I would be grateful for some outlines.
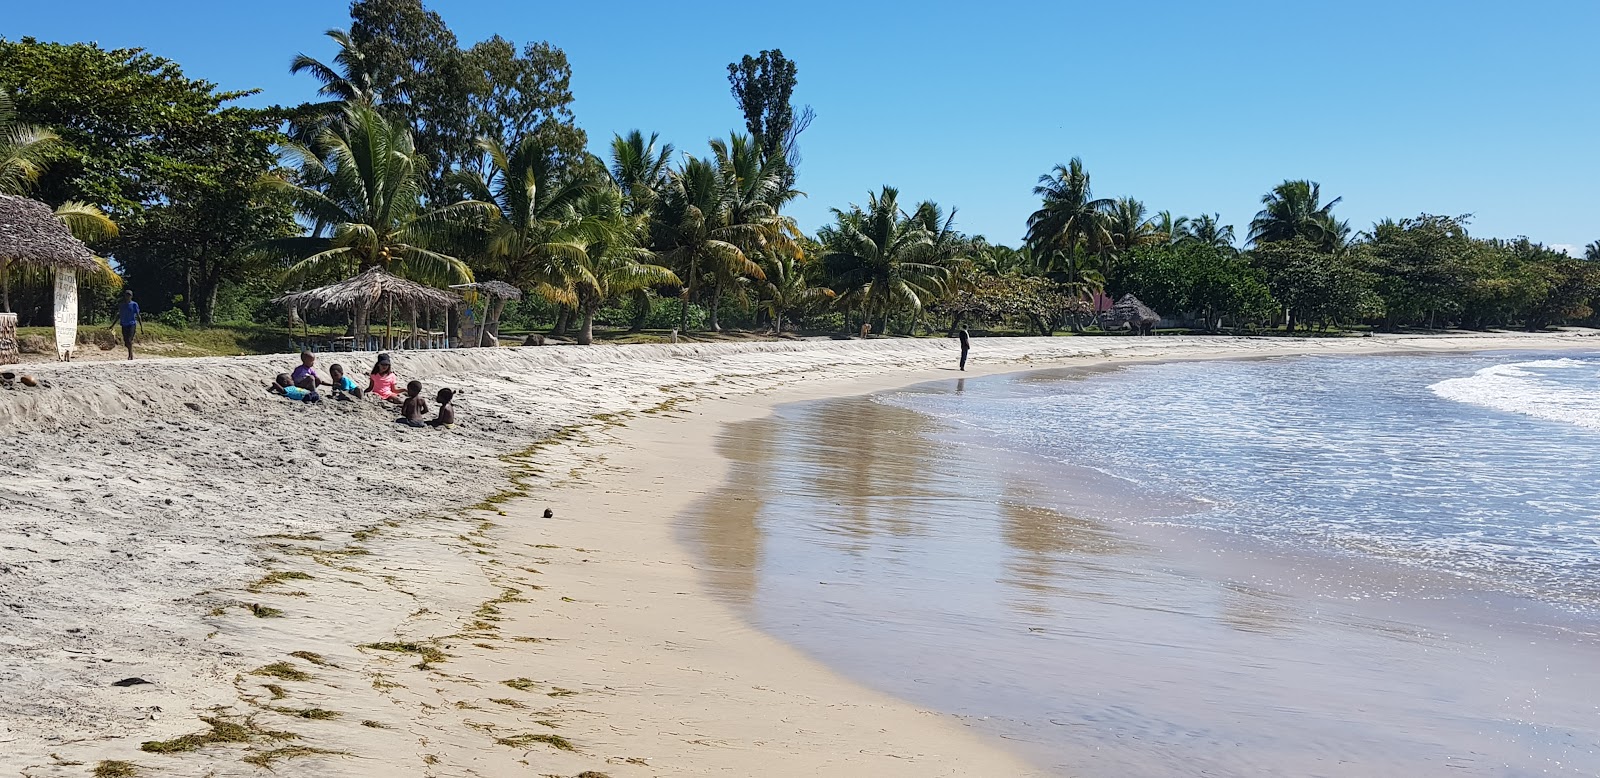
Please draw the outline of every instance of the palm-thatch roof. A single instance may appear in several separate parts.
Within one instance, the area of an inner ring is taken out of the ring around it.
[[[1161,320],[1160,315],[1143,303],[1132,294],[1125,294],[1102,316],[1102,320],[1116,326],[1130,324],[1136,327],[1153,327]]]
[[[388,302],[400,308],[446,309],[460,302],[460,298],[452,293],[397,277],[374,267],[354,277],[334,284],[291,294],[275,299],[274,303],[297,308],[312,309],[329,308],[338,310],[365,308],[370,311]]]
[[[469,284],[451,285],[450,289],[475,291],[487,297],[509,300],[520,300],[524,293],[514,285],[500,281],[484,281]]]
[[[24,197],[0,195],[0,259],[38,267],[94,271],[98,266],[91,251],[75,237],[44,203]]]

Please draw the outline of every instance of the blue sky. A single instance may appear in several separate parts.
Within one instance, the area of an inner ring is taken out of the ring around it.
[[[702,154],[708,138],[743,126],[725,82],[727,62],[775,46],[800,65],[796,102],[813,105],[818,119],[803,139],[799,187],[809,194],[790,209],[808,231],[828,221],[828,208],[864,201],[867,190],[895,184],[905,200],[933,199],[959,208],[960,229],[1015,244],[1035,203],[1030,187],[1055,163],[1082,156],[1099,196],[1136,196],[1153,211],[1218,212],[1243,235],[1263,193],[1285,178],[1310,178],[1344,201],[1335,211],[1360,230],[1383,216],[1473,213],[1473,233],[1578,246],[1600,238],[1600,151],[1594,146],[1600,110],[1600,65],[1591,38],[1600,25],[1600,1],[1571,0],[1529,2],[1315,2],[1119,3],[1035,0],[1014,2],[606,3],[537,3],[514,0],[435,0],[431,2],[466,45],[497,33],[519,43],[544,38],[565,49],[573,65],[574,112],[598,152],[615,131],[656,131],[683,150]],[[292,54],[332,55],[322,30],[348,24],[347,4],[338,0],[77,2],[14,4],[0,21],[0,35],[145,47],[226,88],[261,88],[263,102],[295,103],[312,97],[315,83],[286,72]]]

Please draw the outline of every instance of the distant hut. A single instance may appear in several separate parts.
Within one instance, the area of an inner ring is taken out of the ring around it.
[[[53,270],[55,277],[55,319],[58,356],[69,359],[75,347],[78,315],[76,275],[78,271],[95,272],[100,268],[91,251],[71,233],[44,203],[23,197],[0,195],[0,306],[0,364],[17,362],[17,317],[10,309],[10,274],[13,266]]]
[[[472,338],[474,346],[491,345],[498,342],[498,326],[506,301],[519,300],[523,295],[522,291],[514,285],[500,281],[486,281],[468,284],[452,285],[450,289],[482,295],[485,302],[483,315]]]
[[[1139,335],[1149,335],[1162,318],[1157,313],[1131,294],[1126,294],[1099,318],[1103,331],[1128,329]]]
[[[280,297],[272,302],[295,309],[315,310],[322,309],[345,310],[353,312],[355,340],[358,348],[366,344],[371,312],[382,311],[386,318],[385,335],[379,345],[383,348],[395,348],[394,327],[394,312],[398,308],[409,323],[411,345],[418,344],[418,312],[446,311],[460,301],[458,295],[401,278],[374,267],[356,276],[337,283]]]

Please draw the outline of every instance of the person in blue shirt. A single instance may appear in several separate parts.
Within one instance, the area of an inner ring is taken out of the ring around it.
[[[124,290],[119,308],[119,320],[129,360],[133,360],[133,345],[135,336],[140,329],[139,306],[133,299],[133,292]]]

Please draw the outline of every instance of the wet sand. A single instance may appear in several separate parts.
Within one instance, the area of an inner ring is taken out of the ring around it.
[[[1218,532],[1147,524],[1139,520],[1183,512],[1181,499],[1153,502],[1106,474],[982,447],[982,439],[909,411],[861,397],[784,406],[772,417],[728,428],[718,446],[745,476],[707,498],[685,524],[684,535],[707,559],[718,592],[755,624],[863,683],[955,715],[1010,743],[1054,776],[1261,776],[1600,775],[1600,623],[1533,602],[1476,588],[1457,578],[1349,555],[1273,546]],[[925,390],[960,391],[949,379]]]

